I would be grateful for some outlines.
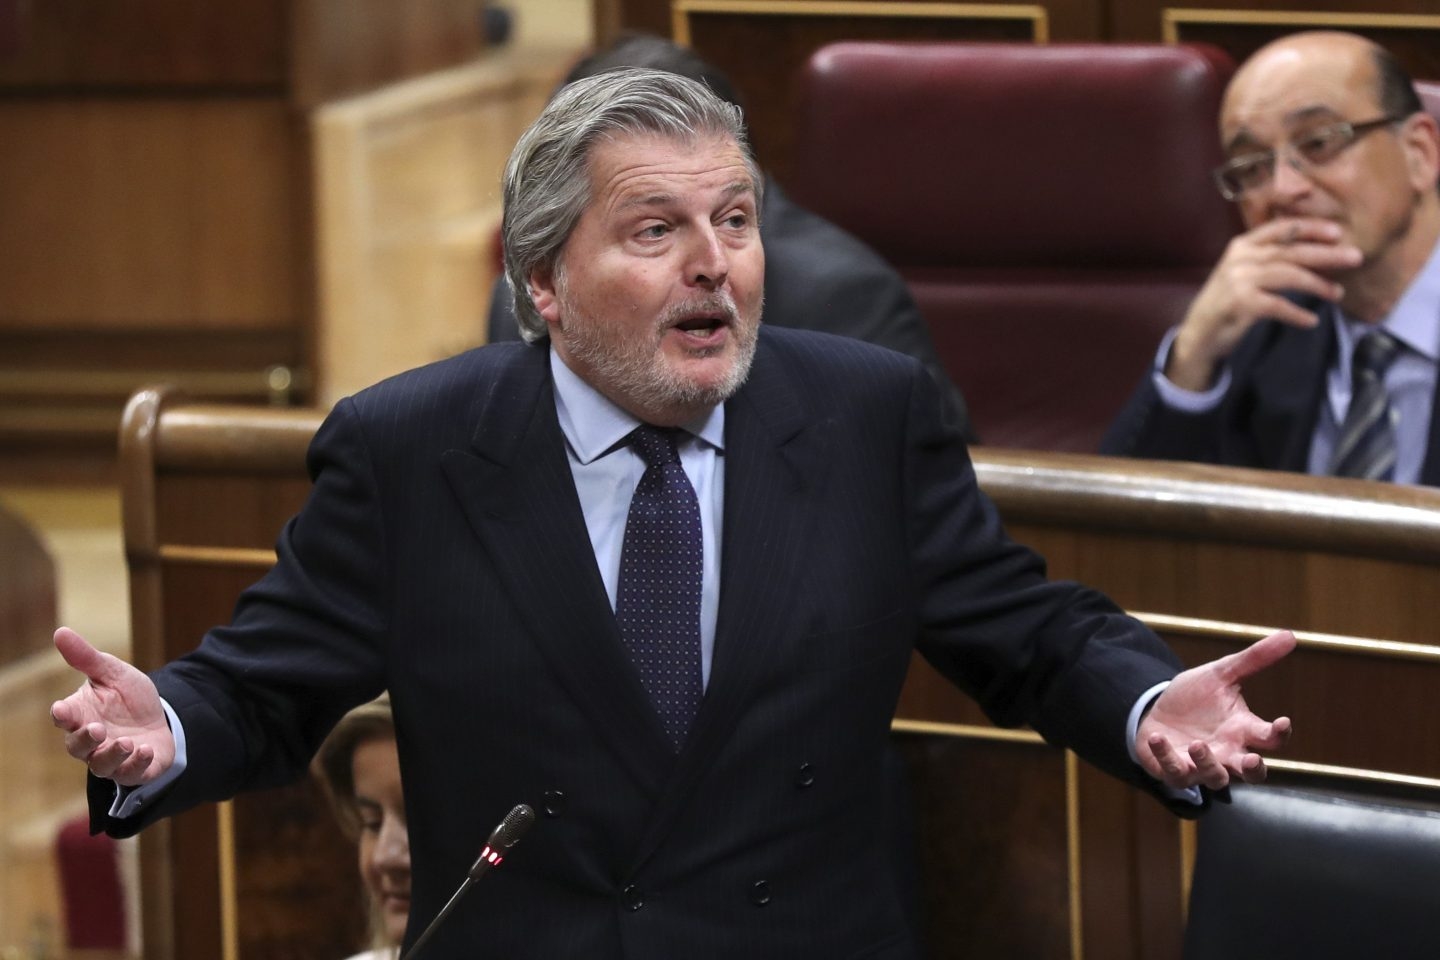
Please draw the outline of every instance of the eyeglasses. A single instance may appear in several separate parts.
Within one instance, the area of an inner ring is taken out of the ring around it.
[[[1331,162],[1363,135],[1384,126],[1405,121],[1406,117],[1387,116],[1359,123],[1339,122],[1308,130],[1296,136],[1281,147],[1247,154],[1231,159],[1214,170],[1211,175],[1225,200],[1235,201],[1248,191],[1263,187],[1273,179],[1278,154],[1283,152],[1293,169],[1304,172]]]

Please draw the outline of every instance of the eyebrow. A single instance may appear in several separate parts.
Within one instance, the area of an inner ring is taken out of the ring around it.
[[[1331,107],[1323,105],[1312,105],[1288,112],[1281,120],[1287,129],[1315,119],[1339,119],[1340,114]],[[1230,152],[1242,147],[1261,146],[1258,140],[1246,129],[1242,128],[1224,144],[1225,152]]]
[[[679,197],[675,194],[663,193],[645,195],[624,201],[619,205],[622,210],[640,207],[663,206],[678,201]],[[722,199],[728,201],[741,194],[754,194],[754,184],[747,179],[733,182],[724,188],[722,192]]]

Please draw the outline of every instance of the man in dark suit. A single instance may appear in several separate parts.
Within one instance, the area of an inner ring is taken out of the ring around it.
[[[548,345],[496,344],[392,379],[337,404],[311,446],[312,497],[279,538],[277,566],[243,596],[231,625],[211,631],[196,651],[147,677],[62,628],[56,646],[87,680],[51,711],[69,752],[89,766],[93,825],[121,836],[191,806],[296,777],[340,714],[388,687],[394,710],[413,862],[411,943],[463,877],[487,830],[520,798],[544,814],[496,881],[453,913],[430,942],[428,958],[910,958],[918,955],[886,849],[884,745],[912,649],[918,648],[1003,724],[1026,724],[1184,811],[1199,811],[1198,792],[1265,776],[1260,754],[1287,739],[1289,720],[1262,721],[1245,707],[1240,681],[1289,652],[1295,638],[1279,632],[1232,656],[1185,672],[1150,631],[1083,587],[1046,581],[1041,560],[1006,538],[930,378],[916,360],[856,340],[759,326],[764,264],[755,221],[763,182],[745,147],[738,112],[691,81],[664,72],[629,71],[582,80],[561,92],[516,146],[505,179],[505,251],[525,322],[546,323]]]
[[[1334,31],[1284,37],[1259,51],[1236,73],[1224,99],[1219,127],[1229,160],[1215,172],[1221,192],[1237,203],[1248,230],[1232,242],[1178,328],[1163,342],[1157,362],[1104,440],[1103,452],[1440,485],[1440,417],[1435,416],[1437,363],[1440,351],[1440,132],[1393,56],[1366,39]]]
[[[832,333],[881,345],[919,359],[940,385],[947,404],[967,442],[977,443],[963,396],[944,369],[925,322],[905,282],[895,270],[861,240],[790,200],[771,176],[766,173],[759,230],[765,254],[766,275],[764,316],[766,324]],[[564,84],[625,66],[665,70],[705,83],[717,96],[743,109],[741,98],[726,75],[688,49],[650,33],[624,32],[612,45],[579,61],[568,74]],[[539,324],[523,331],[516,319],[513,293],[502,277],[493,288],[488,323],[488,342],[545,338],[549,333]]]

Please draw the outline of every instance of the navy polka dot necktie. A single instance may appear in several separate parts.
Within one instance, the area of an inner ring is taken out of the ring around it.
[[[1356,346],[1353,361],[1351,401],[1332,460],[1331,473],[1337,476],[1388,481],[1393,479],[1396,456],[1396,441],[1391,409],[1383,378],[1386,370],[1400,352],[1400,343],[1381,328],[1365,333]]]
[[[629,436],[630,445],[647,465],[631,501],[622,548],[616,612],[620,632],[675,749],[683,745],[703,693],[700,636],[700,606],[702,575],[702,531],[696,494],[681,466],[676,446],[677,430],[642,425]]]

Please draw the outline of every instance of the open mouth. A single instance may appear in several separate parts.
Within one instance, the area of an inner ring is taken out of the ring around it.
[[[702,336],[709,336],[728,325],[729,321],[727,317],[720,315],[705,315],[684,319],[675,324],[675,328],[685,333]]]

